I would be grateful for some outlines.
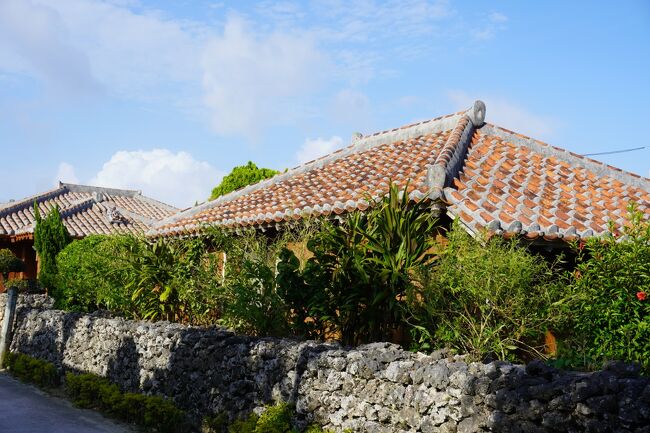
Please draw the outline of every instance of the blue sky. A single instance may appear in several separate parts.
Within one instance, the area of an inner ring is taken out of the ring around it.
[[[142,190],[144,194],[184,207],[205,199],[224,173],[250,159],[259,165],[283,170],[349,143],[352,132],[369,133],[465,109],[477,98],[487,102],[486,120],[579,153],[601,152],[650,145],[646,127],[650,123],[647,106],[650,95],[650,3],[645,1],[606,2],[436,1],[414,0],[397,1],[247,2],[117,0],[0,0],[0,202],[17,199],[52,187],[59,180]],[[648,177],[650,170],[650,147],[635,152],[595,157],[605,162]]]

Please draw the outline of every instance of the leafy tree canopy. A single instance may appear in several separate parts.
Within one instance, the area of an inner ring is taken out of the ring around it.
[[[23,271],[24,263],[20,259],[15,256],[13,252],[8,249],[0,249],[0,275],[2,275],[5,281],[8,279],[8,274],[12,272],[19,272]]]
[[[211,200],[251,184],[257,183],[262,180],[267,179],[279,173],[278,171],[267,168],[259,168],[253,162],[249,161],[246,165],[235,167],[230,174],[226,175],[218,186],[213,189],[209,200]]]

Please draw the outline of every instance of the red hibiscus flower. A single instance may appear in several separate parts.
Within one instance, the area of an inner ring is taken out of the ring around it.
[[[647,296],[646,292],[642,291],[636,293],[636,296],[639,301],[643,301],[645,300]]]

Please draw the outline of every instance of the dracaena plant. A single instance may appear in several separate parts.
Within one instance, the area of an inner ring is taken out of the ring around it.
[[[309,292],[314,294],[309,307],[311,316],[338,333],[345,343],[350,344],[387,339],[402,322],[403,308],[401,301],[410,282],[410,273],[418,267],[430,263],[433,259],[433,238],[436,222],[427,203],[411,201],[406,189],[402,190],[391,182],[387,196],[371,201],[369,212],[352,212],[339,224],[330,224],[309,241],[308,247],[313,256],[307,263],[302,274]]]

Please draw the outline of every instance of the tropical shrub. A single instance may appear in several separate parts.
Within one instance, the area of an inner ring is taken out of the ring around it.
[[[61,219],[58,206],[56,206],[44,217],[41,216],[37,203],[34,203],[34,211],[36,223],[34,230],[34,247],[38,254],[40,267],[38,278],[41,285],[48,289],[53,297],[58,300],[61,296],[58,290],[57,283],[57,272],[56,257],[59,252],[63,250],[70,241],[70,237]]]
[[[132,235],[113,235],[105,236],[95,235],[73,242],[57,256],[59,296],[56,305],[69,310],[90,311],[100,308],[105,308],[131,318],[154,320],[166,320],[196,324],[214,323],[220,314],[220,284],[218,255],[206,251],[205,239],[159,239],[152,241]]]
[[[564,314],[571,319],[560,346],[560,356],[569,359],[573,365],[597,368],[605,360],[621,360],[637,362],[641,364],[645,372],[650,373],[650,223],[635,207],[631,205],[629,224],[621,228],[611,227],[612,236],[588,239],[576,245],[578,253],[578,264],[571,276],[573,281],[570,287],[572,296],[565,304]]]
[[[514,241],[508,241],[498,237],[473,239],[456,221],[448,233],[446,245],[440,245],[435,267],[421,267],[409,291],[408,305],[412,315],[409,319],[417,348],[440,347],[449,347],[477,359],[493,356],[503,359],[518,360],[543,355],[543,338],[546,331],[553,328],[560,318],[554,305],[563,298],[561,284],[554,280],[554,266],[547,263],[541,258],[528,252]]]
[[[69,310],[87,312],[102,308],[117,312],[123,312],[131,310],[129,305],[131,295],[126,289],[126,279],[124,273],[119,272],[127,259],[126,248],[130,241],[129,237],[114,235],[92,235],[83,239],[73,241],[62,250],[56,257],[57,267],[57,284],[60,296],[57,300],[57,307]]]
[[[275,275],[273,269],[262,262],[245,261],[240,270],[228,284],[223,316],[219,323],[232,329],[252,335],[269,335],[280,336],[289,334],[289,328],[286,315],[287,309],[285,304],[276,291]]]
[[[217,255],[206,253],[204,242],[201,238],[184,240],[160,238],[152,241],[131,237],[127,246],[127,258],[125,266],[116,270],[124,275],[127,290],[131,293],[133,315],[139,318],[151,320],[165,320],[190,323],[201,323],[218,308],[218,297],[214,292],[220,287]]]

